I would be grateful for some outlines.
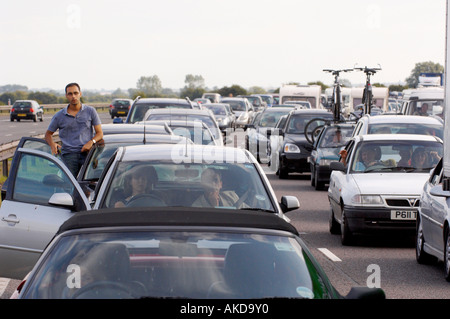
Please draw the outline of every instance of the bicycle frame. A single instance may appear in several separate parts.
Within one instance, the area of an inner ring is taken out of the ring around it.
[[[380,64],[378,68],[368,68],[366,65],[364,68],[360,67],[354,67],[354,69],[362,71],[366,74],[366,82],[363,93],[362,102],[364,106],[363,114],[370,114],[371,112],[373,94],[372,93],[372,86],[370,81],[370,77],[376,73],[377,71],[382,70]]]
[[[353,70],[351,69],[334,70],[330,69],[325,69],[322,71],[326,72],[330,72],[335,77],[333,91],[333,99],[332,110],[334,117],[334,121],[339,123],[341,114],[342,109],[341,102],[341,86],[339,82],[339,76],[340,72],[348,72]]]

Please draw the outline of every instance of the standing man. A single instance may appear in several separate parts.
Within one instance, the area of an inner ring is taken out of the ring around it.
[[[76,178],[79,170],[84,162],[87,154],[94,144],[103,138],[103,134],[100,119],[96,111],[92,106],[86,105],[81,103],[81,97],[82,95],[80,87],[77,83],[69,83],[64,90],[69,104],[54,115],[45,134],[45,141],[49,144],[54,155],[58,154],[60,147],[62,159]],[[57,129],[62,143],[62,147],[53,141],[52,136]]]

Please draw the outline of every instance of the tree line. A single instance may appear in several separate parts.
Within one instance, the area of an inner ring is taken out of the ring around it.
[[[147,76],[141,76],[137,81],[136,88],[131,88],[125,91],[119,88],[109,94],[101,94],[97,92],[87,91],[83,90],[82,102],[99,103],[109,103],[115,98],[129,98],[134,99],[138,96],[143,97],[161,97],[184,98],[188,97],[192,100],[196,98],[200,98],[205,92],[216,92],[224,96],[232,96],[254,94],[275,93],[279,93],[279,88],[270,91],[258,86],[253,86],[247,89],[237,84],[221,87],[207,88],[205,84],[205,79],[200,75],[189,74],[185,76],[185,86],[178,91],[163,87],[162,83],[157,75]],[[29,91],[26,86],[14,84],[0,86],[0,104],[5,105],[9,103],[13,104],[17,100],[27,99],[36,101],[41,104],[63,104],[67,102],[64,94],[55,91],[41,92]],[[390,91],[402,91],[408,88],[414,88],[417,86],[420,73],[444,73],[444,67],[438,63],[429,61],[417,63],[411,72],[410,76],[406,78],[406,85],[391,85],[388,87]],[[330,86],[319,81],[314,82],[309,82],[308,85],[317,84],[324,90]],[[341,85],[350,87],[351,83],[347,80],[343,79]],[[380,83],[375,83],[372,85],[385,87],[385,85]],[[290,84],[300,84],[298,83],[287,83]]]

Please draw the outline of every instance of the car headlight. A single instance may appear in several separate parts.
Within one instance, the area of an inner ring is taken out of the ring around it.
[[[239,120],[242,121],[247,121],[248,119],[248,115],[247,113],[243,113],[239,116]]]
[[[363,195],[357,194],[352,197],[352,202],[353,204],[366,205],[383,205],[383,201],[380,195]]]
[[[294,144],[288,143],[286,143],[284,147],[284,152],[287,153],[299,153],[301,152],[298,146]]]
[[[332,160],[330,159],[320,159],[319,164],[319,165],[324,166],[329,166]]]

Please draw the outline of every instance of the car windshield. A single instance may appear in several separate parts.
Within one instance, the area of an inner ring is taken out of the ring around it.
[[[140,103],[133,106],[130,112],[129,119],[129,123],[133,123],[137,122],[142,121],[144,120],[144,116],[149,109],[170,108],[181,108],[192,109],[191,105],[185,104],[179,104],[168,102],[166,103],[159,103],[155,104],[149,103]]]
[[[275,210],[269,194],[256,167],[251,163],[241,163],[231,160],[224,163],[179,163],[178,158],[173,161],[155,161],[142,163],[138,161],[120,162],[115,171],[109,188],[101,204],[102,208],[130,206],[137,207],[171,206],[184,207],[214,207],[228,209],[254,209],[274,212]]]
[[[138,231],[131,231],[85,232],[62,236],[53,248],[35,275],[29,279],[22,295],[26,299],[101,299],[146,298],[242,299],[282,297],[295,298],[331,298],[331,293],[326,285],[327,281],[321,274],[295,238],[281,235],[277,233],[226,231],[222,232],[206,231],[154,231],[140,227]]]
[[[227,115],[227,114],[226,110],[224,106],[218,106],[204,105],[204,107],[212,111],[214,115]]]
[[[122,100],[116,100],[115,102],[114,100],[113,106],[118,107],[122,106],[126,106],[126,107],[130,106],[130,101]]]
[[[353,127],[341,127],[333,126],[327,128],[325,132],[322,134],[321,139],[319,143],[319,147],[324,148],[339,148],[346,145],[352,135],[353,131]]]
[[[390,141],[369,141],[359,143],[353,157],[352,155],[351,171],[358,173],[383,172],[424,172],[428,173],[436,165],[443,154],[443,148],[442,143],[426,141],[407,141],[394,140]]]
[[[434,100],[411,100],[409,107],[408,114],[413,115],[422,115],[426,116],[435,115],[440,115],[443,113],[444,101],[443,99],[438,99]]]
[[[330,112],[330,116],[326,118],[325,119],[321,113],[321,115],[315,114],[310,114],[294,115],[290,117],[286,132],[286,133],[293,134],[304,134],[304,131],[306,126],[312,119],[317,118],[324,118],[324,120],[322,121],[316,121],[309,128],[312,131],[316,127],[320,125],[324,125],[325,124],[325,120],[331,120],[331,114]]]
[[[275,111],[269,112],[263,112],[260,117],[258,126],[265,127],[275,127],[276,124],[281,117],[282,116],[287,114],[291,111],[289,110],[290,111],[285,111],[273,112]]]
[[[369,134],[418,134],[436,136],[443,139],[443,129],[444,129],[442,124],[431,124],[419,123],[399,123],[377,124],[370,124],[368,131]]]
[[[172,130],[175,135],[183,136],[191,140],[196,144],[207,145],[215,145],[214,138],[208,129],[201,126],[201,124],[198,126],[191,126],[187,127],[179,126],[171,126]]]
[[[226,100],[222,102],[229,104],[230,105],[232,110],[235,111],[246,111],[246,104],[244,102],[240,101],[239,101]]]
[[[209,128],[216,139],[221,138],[221,133],[216,124],[214,120],[209,116],[198,114],[191,114],[187,113],[185,114],[150,114],[146,120],[146,121],[150,121],[149,123],[154,120],[163,120],[167,121],[174,120],[199,121],[203,122]]]

